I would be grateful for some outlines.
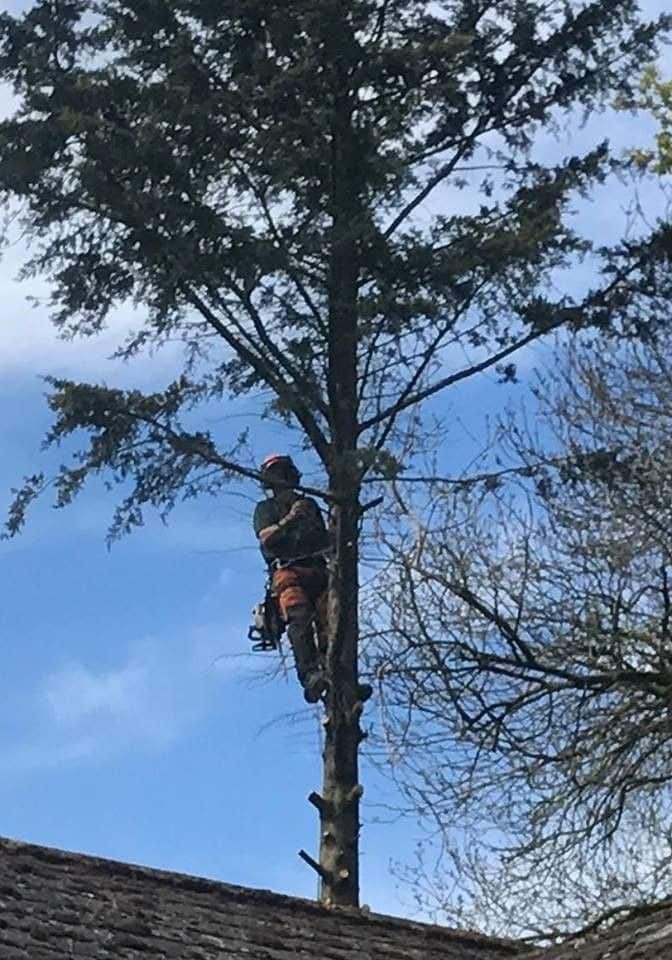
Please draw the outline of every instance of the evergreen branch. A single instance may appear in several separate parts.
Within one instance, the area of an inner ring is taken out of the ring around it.
[[[383,237],[388,240],[408,218],[419,205],[424,202],[431,193],[454,172],[458,164],[462,159],[468,149],[480,134],[481,130],[477,127],[469,137],[462,141],[459,148],[451,160],[443,165],[428,181],[425,185],[406,205],[395,217],[383,232]]]
[[[445,325],[439,328],[438,334],[422,354],[422,360],[418,365],[413,375],[406,384],[392,406],[387,408],[389,413],[378,411],[376,415],[378,422],[385,422],[382,434],[374,440],[375,446],[379,449],[383,448],[396,423],[399,414],[409,407],[414,405],[414,401],[410,400],[416,387],[436,357],[446,334],[452,329],[459,318],[468,308],[479,291],[487,284],[488,280],[484,278],[464,301]],[[362,431],[368,428],[368,424],[361,427]]]
[[[156,418],[129,408],[119,406],[116,413],[153,428],[166,442],[174,452],[191,456],[197,456],[205,462],[222,470],[262,484],[266,481],[265,476],[257,470],[242,465],[219,454],[211,441],[207,442],[202,436],[178,432]],[[291,484],[278,481],[277,486],[300,491],[328,503],[338,502],[338,498],[327,491],[305,484]]]
[[[542,329],[534,329],[528,334],[497,353],[476,364],[445,377],[422,390],[412,393],[406,393],[403,398],[386,408],[380,413],[364,421],[360,426],[360,434],[389,418],[396,418],[400,413],[451,386],[459,382],[496,366],[519,350],[565,324],[567,319],[562,316],[555,321],[547,325]]]
[[[181,282],[180,287],[187,298],[191,303],[242,359],[250,365],[268,384],[276,393],[280,399],[286,402],[307,434],[323,462],[327,462],[329,457],[329,443],[306,405],[299,397],[295,388],[282,379],[264,360],[258,357],[231,334],[197,293],[190,288],[185,282]]]
[[[304,303],[315,320],[318,328],[322,335],[326,335],[326,328],[321,314],[300,276],[291,266],[292,256],[278,228],[263,190],[256,185],[250,175],[245,170],[240,170],[241,175],[247,183],[261,207],[264,217],[276,243],[283,252],[286,258],[288,273]]]
[[[263,345],[267,354],[274,358],[277,367],[284,369],[285,373],[297,383],[302,379],[298,370],[290,361],[280,346],[273,342],[259,313],[252,300],[250,290],[240,288],[231,277],[224,281],[227,288],[235,295],[250,318],[259,339]],[[289,255],[283,243],[264,197],[256,187],[248,173],[237,165],[238,172],[244,179],[261,205],[274,238],[284,251],[287,258],[289,276],[301,291],[306,303],[317,318],[320,325],[321,318],[299,278],[294,273],[289,262]],[[326,418],[327,412],[326,405],[307,380],[303,379],[303,385],[315,405]],[[211,284],[207,285],[212,295]],[[196,202],[192,196],[192,201],[196,206]],[[217,301],[222,304],[221,297]],[[165,237],[167,243],[170,238]],[[244,333],[240,327],[239,332]]]

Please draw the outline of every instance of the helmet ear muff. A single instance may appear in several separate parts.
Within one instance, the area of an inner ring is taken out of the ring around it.
[[[301,474],[293,463],[290,463],[285,466],[284,472],[287,483],[291,484],[292,487],[298,485],[301,479]]]

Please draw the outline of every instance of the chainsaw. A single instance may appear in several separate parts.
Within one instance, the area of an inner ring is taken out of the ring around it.
[[[264,599],[253,607],[252,614],[253,620],[248,632],[248,638],[252,644],[252,651],[257,652],[278,651],[286,625],[282,617],[277,600],[269,588],[266,592]]]

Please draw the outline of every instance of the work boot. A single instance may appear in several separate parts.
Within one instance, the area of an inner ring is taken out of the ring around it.
[[[324,691],[326,685],[320,665],[313,633],[313,611],[311,607],[304,605],[298,605],[287,609],[287,635],[291,645],[294,657],[296,670],[299,681],[304,689],[304,695],[307,701],[311,703],[317,702]]]

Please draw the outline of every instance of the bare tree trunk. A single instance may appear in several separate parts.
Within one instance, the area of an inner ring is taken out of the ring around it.
[[[336,556],[331,573],[329,602],[330,642],[327,657],[327,671],[329,687],[325,703],[323,789],[321,798],[312,797],[319,810],[321,831],[320,860],[322,883],[321,900],[327,904],[357,906],[359,902],[359,803],[362,792],[358,776],[358,750],[361,736],[359,720],[363,706],[358,702],[358,611],[357,606],[358,584],[358,505],[355,501],[335,508],[332,523],[336,546]]]

